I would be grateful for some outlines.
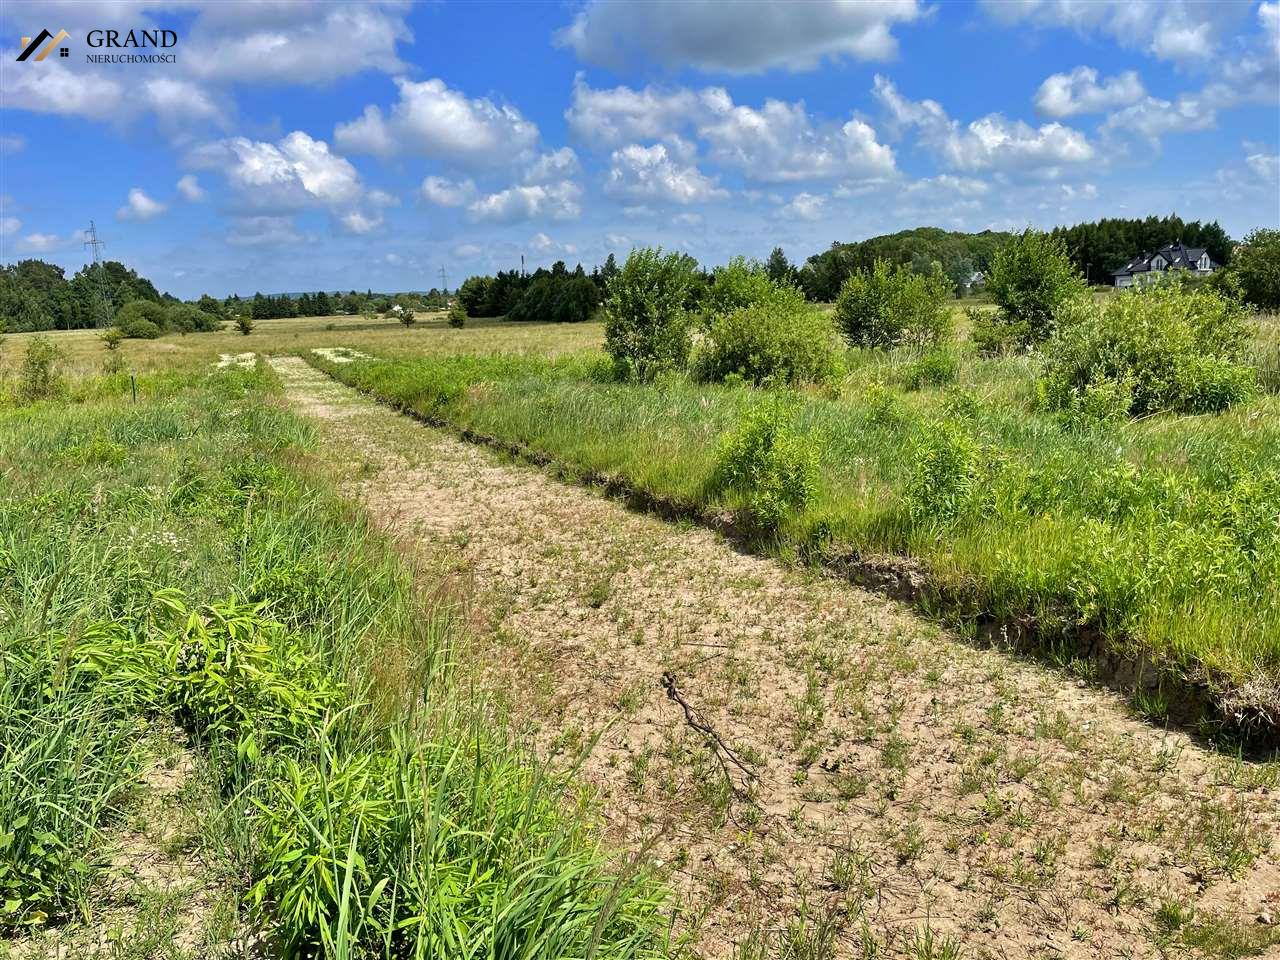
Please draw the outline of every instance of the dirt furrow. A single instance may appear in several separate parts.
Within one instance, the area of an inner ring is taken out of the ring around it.
[[[797,956],[942,956],[948,937],[970,957],[1125,957],[1250,955],[1278,942],[1277,767],[1237,763],[1135,718],[1117,696],[1063,673],[970,645],[891,601],[826,577],[739,552],[710,531],[673,526],[396,415],[293,358],[274,358],[292,403],[319,422],[324,444],[356,462],[347,482],[381,525],[407,545],[452,564],[474,583],[481,619],[475,651],[484,681],[549,758],[569,758],[594,741],[581,778],[599,801],[611,839],[633,847],[657,836],[651,849],[680,895],[675,932],[702,956],[770,956],[785,942]],[[713,737],[691,726],[664,677],[713,732]]]

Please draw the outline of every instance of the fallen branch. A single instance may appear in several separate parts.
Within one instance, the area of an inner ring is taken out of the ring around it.
[[[688,725],[706,738],[723,771],[726,781],[735,795],[747,799],[750,795],[750,787],[757,782],[758,776],[739,756],[710,725],[696,708],[689,703],[677,686],[674,675],[667,670],[662,677],[662,682],[668,698],[681,706]],[[733,777],[729,763],[738,769],[748,785],[744,788],[738,786]]]

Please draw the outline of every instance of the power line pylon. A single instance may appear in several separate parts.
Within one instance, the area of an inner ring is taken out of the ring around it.
[[[97,235],[95,222],[91,219],[89,227],[85,234],[84,246],[91,248],[93,260],[92,264],[93,318],[95,327],[105,327],[111,324],[110,301],[106,285],[105,268],[102,263],[99,249],[106,245]]]

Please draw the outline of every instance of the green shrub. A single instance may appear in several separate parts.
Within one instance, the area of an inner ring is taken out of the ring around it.
[[[125,333],[117,327],[110,327],[103,330],[99,335],[99,337],[108,351],[116,351],[125,337]]]
[[[556,322],[584,322],[589,320],[599,306],[600,296],[596,283],[586,276],[571,276],[560,283],[551,306],[550,319]]]
[[[191,304],[183,303],[171,304],[166,312],[166,328],[185,334],[199,332],[216,332],[222,327],[218,318]]]
[[[1032,342],[1030,327],[1026,322],[1018,320],[1001,310],[991,311],[971,307],[966,310],[970,328],[970,340],[981,355],[991,356],[1027,346]]]
[[[919,273],[904,265],[893,265],[885,260],[877,260],[870,272],[852,274],[845,281],[837,298],[834,317],[849,343],[857,346],[884,347],[907,344],[920,346],[944,341],[951,335],[952,319],[947,303],[951,292],[950,284],[940,272]]]
[[[733,313],[743,308],[753,306],[774,296],[781,287],[771,280],[764,266],[758,262],[741,256],[731,259],[727,265],[715,269],[710,283],[702,295],[699,307],[711,322],[715,317]]]
[[[1246,302],[1262,310],[1280,310],[1280,230],[1259,228],[1247,235],[1243,243],[1234,254],[1227,274],[1236,281]]]
[[[156,339],[160,337],[163,331],[155,322],[142,318],[132,318],[134,319],[117,320],[117,327],[123,338],[140,339]]]
[[[251,316],[247,314],[239,314],[234,317],[234,322],[236,327],[242,335],[249,336],[254,329],[255,323]]]
[[[64,391],[64,382],[56,366],[64,354],[47,336],[35,336],[27,345],[19,371],[18,380],[18,396],[24,403],[56,398]]]
[[[959,359],[954,350],[943,347],[937,347],[924,352],[907,367],[904,378],[904,385],[910,390],[919,390],[927,386],[942,386],[955,382],[959,368]]]
[[[696,276],[696,263],[687,255],[676,253],[663,254],[660,248],[640,248],[632,251],[623,267],[609,282],[604,305],[606,348],[620,376],[647,380],[664,370],[683,368],[687,363],[691,347],[690,315],[685,303]]]
[[[1098,385],[1109,384],[1106,396],[1128,395],[1128,415],[1141,416],[1161,411],[1200,413],[1224,409],[1249,397],[1257,385],[1254,371],[1242,362],[1250,337],[1245,309],[1208,288],[1188,289],[1174,280],[1130,289],[1113,297],[1103,306],[1080,310],[1047,345],[1047,361],[1038,387],[1045,404],[1052,409],[1075,412],[1102,402]]]
[[[742,498],[746,517],[755,528],[764,531],[775,531],[788,516],[802,512],[811,504],[816,494],[818,475],[818,450],[810,439],[797,433],[790,424],[790,416],[784,403],[776,399],[761,403],[747,411],[739,425],[722,438],[712,488],[717,494],[734,493]]]
[[[1086,293],[1086,285],[1073,264],[1062,239],[1029,228],[998,250],[994,256],[986,273],[985,288],[988,296],[999,308],[999,315],[991,323],[1003,330],[1003,339],[1024,346],[1044,342],[1052,335],[1068,305]]]
[[[123,330],[127,330],[133,325],[144,321],[155,326],[160,333],[166,329],[168,311],[164,305],[153,301],[140,299],[130,301],[121,306],[116,315],[114,323]],[[126,337],[132,335],[126,332]]]
[[[979,444],[958,424],[945,420],[932,424],[920,433],[911,452],[912,472],[903,494],[909,514],[914,522],[926,526],[945,526],[955,520],[972,502],[981,484],[983,455]]]
[[[820,382],[832,378],[839,369],[841,351],[839,337],[832,319],[829,315],[808,305],[799,290],[772,288],[763,299],[751,305],[710,317],[706,345],[699,351],[695,365],[697,377],[707,381],[722,381],[734,377],[758,384],[767,382],[776,383]]]
[[[453,328],[460,329],[464,327],[467,319],[467,312],[460,299],[454,301],[450,306],[447,316],[448,325]]]

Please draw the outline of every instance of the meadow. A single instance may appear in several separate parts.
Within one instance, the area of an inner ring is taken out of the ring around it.
[[[111,352],[91,330],[53,334],[61,389],[34,404],[18,401],[21,362],[34,335],[9,335],[1,345],[0,470],[8,494],[0,508],[0,699],[0,824],[0,915],[13,957],[34,958],[59,950],[117,957],[244,955],[267,944],[283,956],[657,956],[673,954],[670,889],[627,842],[601,840],[601,813],[574,777],[594,744],[586,737],[551,765],[484,676],[491,639],[469,618],[466,585],[391,539],[338,486],[372,467],[355,451],[323,445],[314,423],[287,408],[268,356],[292,356],[392,407],[571,482],[597,486],[666,517],[708,525],[753,553],[897,595],[968,640],[1049,660],[1062,684],[1117,684],[1152,728],[1184,723],[1230,758],[1241,747],[1269,752],[1280,717],[1280,400],[1273,383],[1225,413],[1082,422],[1042,409],[1036,355],[984,356],[969,342],[967,304],[955,309],[960,339],[948,350],[843,348],[839,376],[789,391],[701,381],[678,372],[625,382],[607,362],[602,325],[471,321],[457,330],[438,314],[411,326],[353,316],[263,321],[246,337],[234,330],[127,341]],[[799,510],[761,502],[760,487],[726,478],[726,458],[761,432],[812,457],[813,489]],[[1204,937],[1203,956],[1252,956],[1267,948],[1270,927],[1220,928],[1155,898],[1157,937]],[[1241,876],[1265,852],[1247,816],[1214,808],[1212,878]],[[769,952],[749,937],[735,956],[837,956],[799,904],[796,925]],[[122,884],[130,859],[154,855],[198,878],[178,897],[200,905],[184,911],[144,875]],[[887,805],[913,767],[896,731],[877,731]],[[891,956],[967,956],[925,930]],[[1256,356],[1275,355],[1280,322],[1262,315],[1253,324]],[[1061,719],[1039,717],[1036,736],[1088,752]],[[1109,782],[1105,802],[1141,805],[1146,789]],[[1273,768],[1246,764],[1230,776],[1264,792]],[[968,722],[955,727],[962,744],[983,745]],[[1048,810],[1062,786],[1045,773]],[[155,789],[183,770],[178,789]]]

